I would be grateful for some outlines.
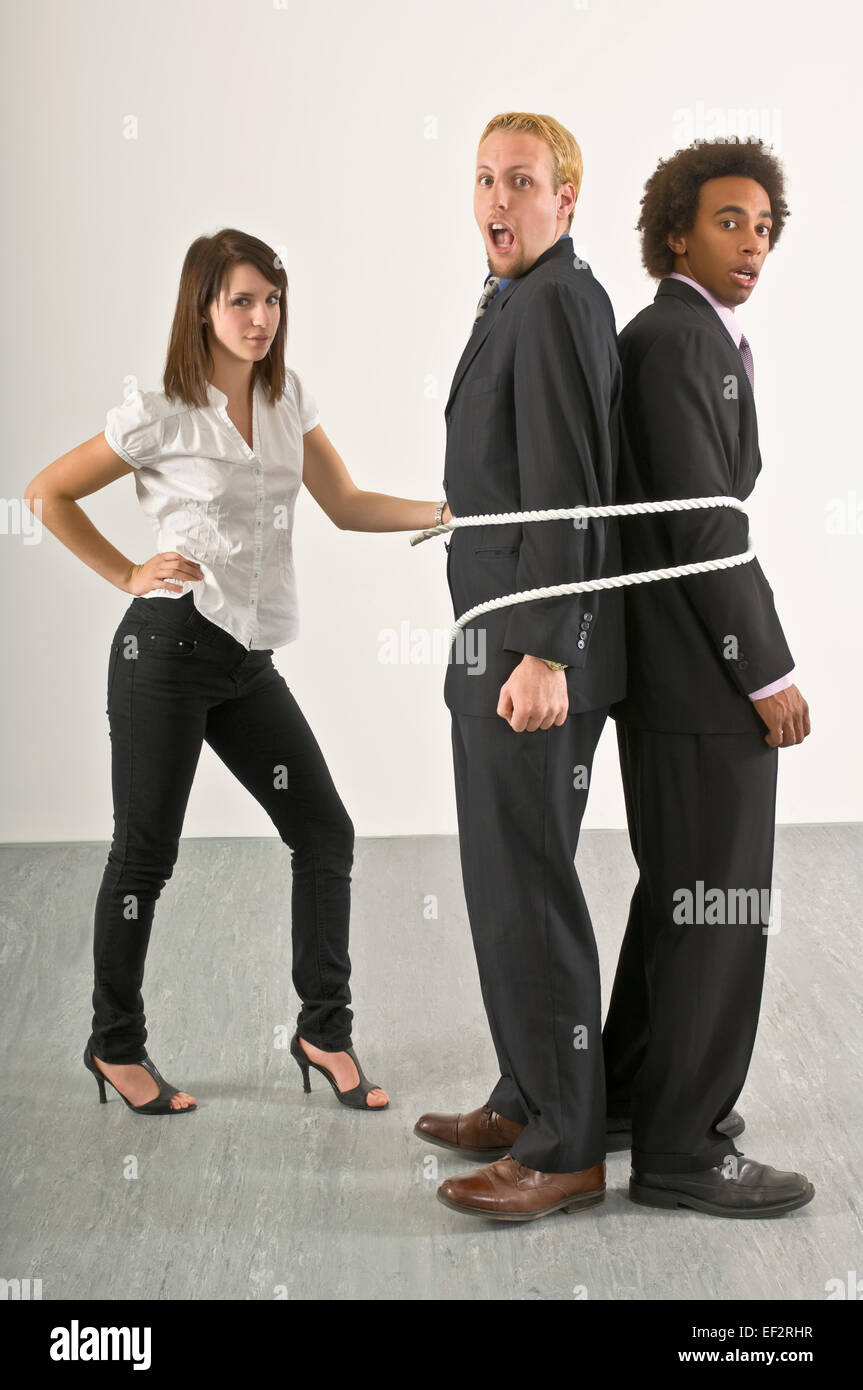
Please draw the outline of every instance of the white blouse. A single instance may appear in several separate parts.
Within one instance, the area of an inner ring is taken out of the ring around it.
[[[316,404],[294,371],[287,367],[285,392],[272,407],[260,382],[253,391],[251,449],[227,414],[228,396],[208,383],[209,406],[192,408],[177,400],[170,402],[163,392],[136,392],[123,404],[108,410],[104,435],[111,448],[134,468],[138,503],[154,523],[155,553],[172,550],[199,563],[205,575],[201,581],[184,581],[181,589],[155,588],[143,597],[178,597],[193,589],[196,610],[251,650],[275,649],[296,639],[300,628],[292,550],[292,530],[296,497],[302,481],[303,436],[320,422]]]

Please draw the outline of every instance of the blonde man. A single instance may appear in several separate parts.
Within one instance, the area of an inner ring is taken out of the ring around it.
[[[485,1106],[467,1115],[423,1115],[415,1128],[420,1138],[487,1161],[484,1167],[441,1184],[439,1200],[468,1215],[526,1221],[559,1209],[580,1210],[604,1199],[605,1107],[598,959],[592,926],[573,863],[594,751],[611,704],[625,693],[621,595],[611,591],[589,597],[565,596],[507,606],[482,615],[454,650],[444,683],[452,734],[463,882],[482,991],[501,1074]],[[479,141],[473,205],[490,271],[447,403],[446,495],[454,516],[613,502],[620,372],[612,306],[589,267],[575,255],[569,232],[583,172],[580,150],[572,134],[549,116],[510,112],[490,120]],[[456,616],[484,600],[546,585],[619,572],[618,541],[613,522],[593,521],[586,527],[563,521],[456,529],[449,548],[448,577]],[[482,650],[483,662],[463,659]]]

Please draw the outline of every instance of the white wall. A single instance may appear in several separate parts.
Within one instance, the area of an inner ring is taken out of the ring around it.
[[[152,1],[48,0],[9,8],[3,82],[5,129],[14,138],[5,166],[3,494],[13,505],[37,471],[100,429],[131,375],[143,389],[159,389],[182,257],[193,238],[232,224],[286,249],[291,329],[288,358],[317,395],[324,425],[360,487],[436,499],[443,474],[444,404],[487,268],[471,210],[476,141],[488,117],[510,108],[551,113],[571,129],[584,150],[585,176],[572,233],[613,300],[619,328],[653,297],[634,231],[644,182],[658,161],[700,134],[728,134],[737,109],[758,110],[757,130],[785,159],[792,216],[752,300],[739,314],[753,348],[764,468],[751,511],[753,532],[812,711],[814,733],[802,748],[781,753],[779,821],[832,821],[863,817],[857,752],[862,514],[828,531],[831,500],[863,495],[858,466],[858,365],[851,350],[861,284],[850,234],[860,225],[854,7],[769,0],[739,13],[713,5],[555,0],[413,3],[407,0]],[[407,536],[339,533],[304,492],[294,531],[304,635],[275,657],[317,735],[359,834],[453,833],[456,827],[443,666],[380,665],[378,633],[386,627],[445,628],[452,620],[440,540],[411,549]],[[110,637],[131,599],[83,565],[50,534],[29,546],[11,523],[0,553],[4,639],[2,840],[110,839],[111,811],[105,683]],[[186,818],[185,835],[269,834],[271,822],[205,747]],[[131,559],[148,558],[153,542],[129,475],[82,504],[94,522]],[[607,727],[595,769],[587,826],[624,825],[612,726]],[[437,399],[424,398],[428,376],[437,380]]]

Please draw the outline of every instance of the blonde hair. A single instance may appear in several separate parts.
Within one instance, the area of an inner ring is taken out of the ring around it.
[[[535,134],[545,141],[551,151],[552,161],[552,182],[553,190],[556,194],[564,183],[573,183],[577,200],[582,181],[583,165],[581,150],[573,135],[551,116],[525,112],[507,112],[495,116],[488,122],[480,138],[479,145],[494,131],[501,130]],[[572,226],[573,212],[569,213],[568,227]]]

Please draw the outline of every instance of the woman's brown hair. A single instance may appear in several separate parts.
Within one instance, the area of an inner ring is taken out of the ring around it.
[[[199,237],[189,247],[183,264],[163,379],[164,394],[170,399],[178,398],[191,407],[207,406],[208,373],[212,362],[208,346],[210,304],[227,290],[232,269],[241,264],[251,264],[276,289],[281,289],[279,323],[268,353],[252,367],[252,388],[262,381],[267,390],[270,404],[277,403],[285,388],[285,350],[287,335],[287,309],[288,281],[282,262],[274,250],[260,239],[229,227],[209,237]]]

